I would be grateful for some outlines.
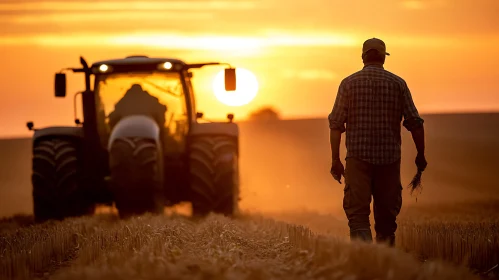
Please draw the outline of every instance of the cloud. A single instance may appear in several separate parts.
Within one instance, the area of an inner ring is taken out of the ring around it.
[[[93,1],[51,1],[29,2],[20,2],[0,3],[0,12],[36,12],[45,11],[50,12],[61,11],[68,12],[72,11],[76,12],[89,11],[147,11],[170,10],[244,10],[256,8],[258,3],[254,1],[180,1],[101,1],[97,2]]]
[[[291,70],[289,69],[282,72],[282,76],[285,78],[290,79],[313,80],[326,80],[331,81],[336,79],[338,75],[334,72],[329,70],[323,69],[313,69],[295,70]]]
[[[445,1],[443,0],[428,0],[424,1],[420,0],[406,0],[408,1],[403,1],[399,4],[405,9],[412,10],[423,10],[431,8],[441,7],[445,5]]]
[[[47,23],[67,23],[104,22],[115,22],[124,20],[128,22],[146,20],[149,22],[154,21],[170,21],[174,20],[176,21],[183,20],[196,21],[211,20],[215,17],[213,13],[205,12],[171,12],[139,11],[135,12],[127,11],[121,11],[112,13],[106,12],[78,13],[47,13],[34,16],[32,15],[28,15],[4,17],[0,18],[0,22],[27,25]]]
[[[187,30],[169,28],[167,32],[159,29],[156,24],[155,30],[144,30],[125,31],[121,28],[116,31],[105,31],[95,32],[74,29],[70,32],[47,32],[6,34],[0,37],[0,45],[21,46],[39,46],[55,48],[60,47],[94,47],[103,48],[142,47],[160,49],[233,51],[252,52],[274,47],[285,48],[305,48],[309,47],[330,48],[360,48],[365,39],[370,36],[363,34],[323,32],[315,30],[296,32],[281,30],[282,31],[255,30],[243,32],[204,32],[199,22],[194,24]],[[417,48],[421,50],[455,49],[479,45],[486,40],[497,42],[499,37],[493,36],[477,37],[473,40],[467,40],[463,43],[463,37],[410,36],[398,34],[382,36],[385,41],[392,55],[397,56],[397,48]],[[133,22],[131,25],[127,25],[128,30],[130,26],[134,26]],[[210,17],[209,13],[203,16]],[[38,26],[34,24],[30,26]]]
[[[321,35],[307,36],[293,35],[270,36],[266,35],[258,36],[239,36],[208,34],[154,33],[146,31],[138,31],[131,33],[112,34],[100,33],[77,33],[65,34],[61,33],[24,36],[8,36],[0,37],[0,45],[35,45],[53,47],[141,47],[177,49],[202,50],[239,50],[258,49],[266,47],[293,47],[316,46],[336,47],[343,46],[357,46],[356,40],[345,35],[339,35],[331,34],[327,36]]]
[[[167,29],[173,25],[183,29],[195,27],[206,30],[208,25],[212,27],[217,17],[235,13],[245,13],[249,10],[264,8],[257,0],[249,1],[239,1],[179,0],[167,1],[149,0],[143,1],[131,0],[103,1],[91,0],[59,1],[28,1],[30,2],[0,1],[0,23],[3,27],[0,33],[7,34],[22,34],[39,32],[43,33],[54,32],[73,32],[77,33],[89,31],[108,30],[112,33],[140,28],[145,29],[152,28],[159,29],[163,28]]]
[[[342,46],[345,47],[356,46],[358,43],[358,39],[354,36],[350,34],[335,33],[331,32],[304,31],[300,32],[278,31],[274,30],[270,31],[266,31],[262,32],[265,43],[269,46],[333,46],[338,47]]]
[[[416,10],[421,10],[425,8],[426,8],[426,6],[424,2],[415,0],[411,0],[413,1],[404,1],[401,3],[402,7],[407,8],[405,9]]]

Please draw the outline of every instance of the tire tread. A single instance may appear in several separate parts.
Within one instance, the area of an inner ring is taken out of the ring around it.
[[[52,219],[60,220],[67,217],[87,215],[92,214],[95,206],[87,197],[81,181],[81,168],[77,145],[73,141],[64,139],[53,138],[42,140],[34,144],[32,160],[32,192],[34,207],[35,220],[41,222]]]
[[[149,212],[156,214],[162,213],[164,208],[163,195],[163,185],[160,174],[160,166],[158,148],[154,140],[135,137],[131,138],[117,138],[110,149],[110,164],[112,188],[119,214],[123,219],[135,215],[140,215]]]
[[[190,190],[194,216],[203,216],[211,212],[219,213],[229,216],[237,214],[238,210],[239,180],[238,167],[237,146],[234,140],[228,137],[221,136],[213,137],[208,136],[196,138],[190,147],[190,172],[191,186]],[[226,157],[233,157],[228,165]]]

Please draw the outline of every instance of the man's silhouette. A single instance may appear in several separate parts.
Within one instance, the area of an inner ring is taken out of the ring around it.
[[[383,69],[387,53],[384,41],[374,38],[364,42],[362,56],[364,64],[363,69],[343,79],[340,85],[332,111],[329,116],[330,137],[332,153],[331,175],[341,183],[341,175],[345,176],[343,207],[349,222],[351,239],[361,239],[372,243],[372,236],[369,221],[371,197],[374,201],[374,211],[376,238],[377,242],[386,242],[393,247],[395,242],[396,220],[402,205],[402,188],[400,174],[401,152],[401,122],[403,117],[403,126],[411,132],[418,152],[415,163],[420,171],[426,168],[423,119],[419,115],[406,82],[402,78]],[[340,159],[339,149],[342,132],[346,132],[346,171]]]
[[[142,89],[142,87],[138,84],[133,84],[129,90],[125,94],[117,103],[115,106],[115,110],[109,115],[109,124],[112,129],[122,117],[133,115],[146,115],[155,119],[161,130],[165,125],[165,114],[167,109],[166,105],[161,104],[158,99]]]

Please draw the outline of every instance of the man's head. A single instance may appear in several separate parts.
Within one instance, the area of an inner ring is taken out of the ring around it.
[[[131,94],[133,95],[142,94],[145,92],[140,84],[134,84],[127,90],[126,95]]]
[[[386,47],[385,43],[381,40],[376,38],[372,38],[365,41],[363,45],[362,56],[362,57],[364,64],[384,64],[386,56],[391,54],[386,52]]]
[[[129,91],[134,92],[142,92],[143,90],[141,85],[139,84],[134,84],[130,87]]]

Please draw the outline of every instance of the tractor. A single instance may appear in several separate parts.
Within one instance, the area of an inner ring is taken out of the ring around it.
[[[96,62],[90,67],[84,58],[80,57],[81,68],[66,68],[55,74],[55,98],[66,97],[66,71],[83,74],[85,78],[85,89],[74,96],[75,125],[34,128],[33,122],[27,122],[28,129],[33,131],[32,184],[33,207],[35,220],[40,222],[94,214],[98,205],[116,206],[121,219],[147,213],[162,214],[165,208],[183,202],[191,202],[193,216],[204,216],[212,212],[232,216],[238,214],[239,194],[239,129],[232,114],[227,114],[227,121],[219,122],[204,121],[202,112],[197,112],[194,91],[191,82],[193,75],[191,70],[211,65],[224,65],[225,91],[236,91],[236,69],[229,64],[220,62],[189,64],[179,59],[167,58],[156,58],[136,55],[123,58]],[[77,96],[81,96],[82,120],[77,118]]]

